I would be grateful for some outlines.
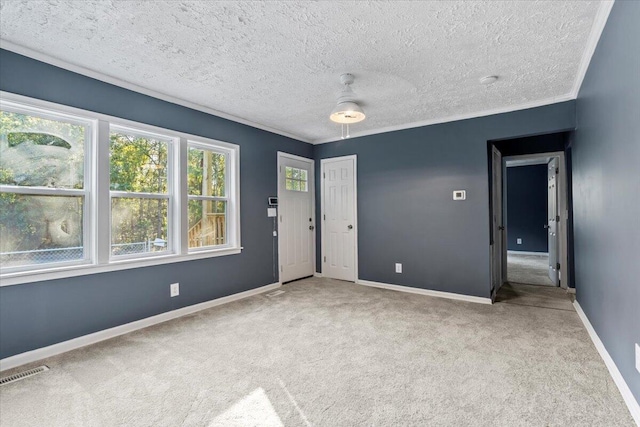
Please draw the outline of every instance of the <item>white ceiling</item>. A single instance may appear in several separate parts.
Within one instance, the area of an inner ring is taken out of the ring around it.
[[[597,28],[609,6],[598,1],[448,1],[444,2],[330,1],[314,2],[94,1],[27,1],[1,0],[0,37],[7,48],[74,69],[188,105],[226,115],[311,142],[322,142],[338,138],[341,129],[328,118],[340,91],[339,74],[350,71],[357,77],[353,87],[365,110],[368,119],[352,127],[352,136],[560,101],[573,98],[600,33]],[[491,74],[501,76],[497,84],[480,86],[478,78]]]

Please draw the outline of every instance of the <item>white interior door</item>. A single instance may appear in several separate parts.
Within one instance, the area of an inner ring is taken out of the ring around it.
[[[557,286],[559,285],[558,258],[558,188],[557,182],[558,166],[558,158],[552,158],[548,164],[548,242],[549,264],[549,276],[553,283]]]
[[[315,242],[314,237],[315,233],[314,208],[314,161],[284,153],[278,153],[279,181],[278,200],[280,282],[286,282],[314,275]]]
[[[491,270],[493,294],[494,296],[503,284],[503,258],[504,246],[503,246],[505,235],[504,231],[503,218],[502,193],[502,156],[500,152],[496,147],[492,147],[492,226],[493,242],[491,250],[492,252],[492,259]]]
[[[323,215],[323,276],[348,281],[355,281],[357,277],[356,230],[356,160],[354,156],[324,160],[322,169],[323,175],[322,181],[323,189],[322,211]]]

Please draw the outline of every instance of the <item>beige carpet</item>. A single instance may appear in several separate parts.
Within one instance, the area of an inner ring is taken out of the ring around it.
[[[521,254],[509,251],[507,254],[507,278],[508,282],[513,283],[550,286],[555,286],[548,275],[549,271],[549,258],[547,253],[538,255],[530,254]]]
[[[37,376],[0,387],[0,425],[5,426],[337,426],[633,426],[623,400],[575,312],[506,303],[483,305],[376,289],[343,282],[313,278],[283,286],[284,294],[271,298],[260,295],[201,312],[46,360],[51,370]]]

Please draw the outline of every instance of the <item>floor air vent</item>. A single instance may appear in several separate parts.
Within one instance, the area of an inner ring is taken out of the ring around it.
[[[50,370],[47,366],[44,365],[39,367],[25,371],[6,377],[0,378],[0,385],[4,385],[24,379],[38,374]]]
[[[286,292],[282,290],[277,290],[270,293],[264,294],[268,297],[274,297],[282,294]]]

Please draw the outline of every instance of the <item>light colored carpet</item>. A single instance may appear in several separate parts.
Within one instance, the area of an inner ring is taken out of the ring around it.
[[[514,252],[508,251],[507,256],[507,278],[508,282],[513,283],[550,286],[555,286],[548,275],[549,271],[548,254],[535,255],[531,254],[519,254]]]
[[[632,426],[632,420],[610,376],[575,312],[503,303],[483,305],[384,290],[325,279],[313,278],[283,286],[285,293],[273,298],[260,295],[214,308],[45,360],[51,371],[0,388],[0,425],[5,426],[357,426]]]

